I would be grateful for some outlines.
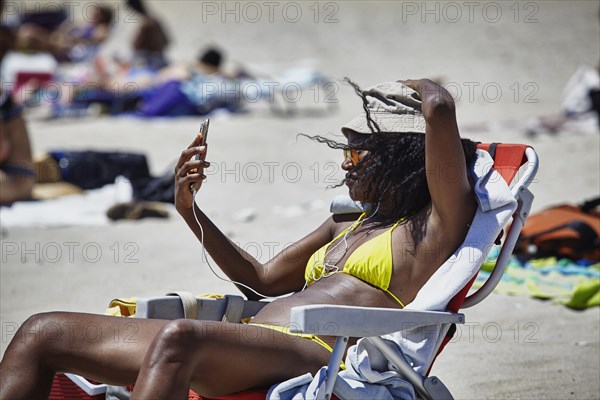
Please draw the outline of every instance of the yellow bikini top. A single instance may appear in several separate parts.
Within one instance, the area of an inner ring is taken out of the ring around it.
[[[305,271],[305,280],[308,286],[325,276],[340,272],[351,275],[384,291],[392,297],[404,308],[404,305],[395,295],[388,290],[390,283],[393,270],[392,247],[392,232],[404,218],[395,223],[391,228],[380,234],[370,239],[361,245],[350,254],[342,270],[324,271],[324,262],[326,254],[329,249],[330,245],[345,235],[350,230],[354,230],[362,220],[367,213],[363,213],[355,223],[335,237],[332,241],[322,247],[311,256],[307,264]]]

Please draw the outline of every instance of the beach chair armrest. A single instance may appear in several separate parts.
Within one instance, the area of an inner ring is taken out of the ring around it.
[[[292,332],[332,336],[363,337],[378,336],[422,326],[428,326],[453,323],[458,324],[464,323],[464,315],[458,313],[381,308],[344,306],[334,305],[310,305],[306,306],[293,307],[291,311],[290,328]]]
[[[171,320],[184,318],[184,312],[181,298],[174,296],[158,296],[160,297],[141,298],[137,301],[135,317],[140,318],[163,319]],[[198,319],[203,320],[221,321],[227,307],[228,298],[197,298]],[[265,302],[251,301],[245,300],[241,318],[245,318],[253,316],[263,307],[269,303]]]

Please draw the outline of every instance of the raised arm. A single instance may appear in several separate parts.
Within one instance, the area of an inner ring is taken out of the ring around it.
[[[432,216],[441,219],[442,226],[450,228],[461,227],[457,231],[463,232],[463,228],[472,221],[476,205],[467,177],[465,157],[457,125],[454,100],[448,91],[441,86],[427,79],[403,81],[403,83],[416,91],[422,99],[422,112],[426,122],[426,169],[428,186],[432,201]]]
[[[205,248],[215,262],[230,279],[244,284],[265,295],[276,296],[288,293],[302,289],[304,282],[303,274],[306,263],[311,254],[332,238],[331,230],[332,220],[328,220],[313,232],[278,254],[271,260],[264,264],[261,263],[230,240],[215,225],[195,204],[190,188],[192,184],[201,184],[203,178],[203,170],[209,163],[199,160],[190,160],[194,155],[206,153],[206,147],[199,145],[201,138],[197,137],[187,149],[183,151],[176,168],[175,204],[178,211],[196,236],[203,244]],[[240,285],[236,286],[250,299],[260,299],[255,293]],[[197,222],[192,207],[195,207]],[[198,221],[202,227],[201,231]]]

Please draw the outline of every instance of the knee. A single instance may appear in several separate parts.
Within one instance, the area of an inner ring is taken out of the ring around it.
[[[156,335],[153,345],[153,361],[159,361],[154,357],[160,357],[161,361],[174,362],[183,361],[193,356],[198,350],[202,341],[198,339],[196,327],[192,321],[182,319],[168,322]]]
[[[27,335],[31,334],[34,338],[41,339],[42,337],[42,333],[50,329],[49,327],[57,324],[57,318],[54,313],[48,312],[44,313],[35,314],[29,317],[20,327],[19,332],[23,335]]]
[[[196,326],[191,320],[179,319],[168,322],[164,325],[157,335],[158,340],[166,345],[175,346],[173,347],[183,346],[187,347],[196,337]]]
[[[27,351],[41,351],[47,348],[53,342],[60,340],[65,334],[59,322],[59,317],[54,313],[43,313],[37,314],[30,317],[20,326],[11,342],[11,348],[18,348],[20,352]]]

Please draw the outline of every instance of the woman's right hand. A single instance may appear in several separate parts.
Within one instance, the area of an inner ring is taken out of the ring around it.
[[[199,190],[203,181],[206,177],[203,173],[204,169],[209,166],[208,162],[201,160],[205,157],[207,150],[207,146],[200,146],[202,139],[202,135],[198,134],[193,142],[182,152],[175,169],[175,206],[180,215],[192,210],[194,201],[193,188]],[[199,160],[191,159],[197,155],[201,156]]]

